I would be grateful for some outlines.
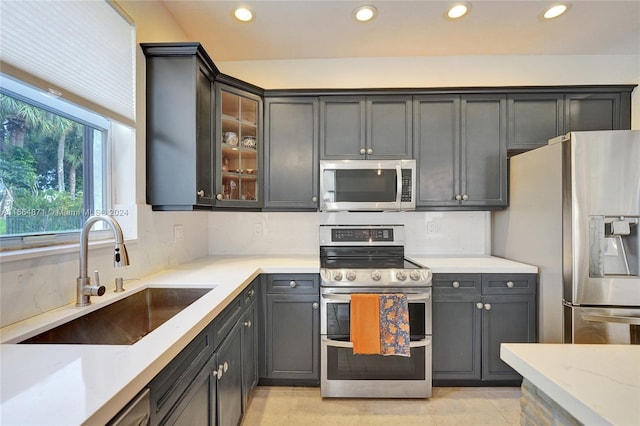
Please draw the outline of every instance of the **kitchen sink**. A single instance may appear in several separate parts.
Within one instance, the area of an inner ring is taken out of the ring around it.
[[[148,288],[133,294],[123,299],[25,340],[19,343],[56,344],[128,345],[132,345],[146,335],[154,330],[172,317],[211,290],[213,288],[177,288]]]

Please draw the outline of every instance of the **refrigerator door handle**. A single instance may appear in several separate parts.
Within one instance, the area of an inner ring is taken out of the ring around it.
[[[582,318],[586,321],[606,323],[616,323],[632,325],[640,325],[640,317],[626,316],[605,315],[589,314],[582,314]]]

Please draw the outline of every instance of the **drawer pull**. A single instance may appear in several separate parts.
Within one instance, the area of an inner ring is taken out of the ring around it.
[[[508,288],[512,288],[514,287],[514,283],[512,281],[508,281],[506,284],[506,285]]]
[[[295,280],[291,280],[289,283],[289,286],[292,288],[296,288],[297,286],[297,282]]]
[[[454,289],[455,288],[459,288],[460,284],[458,281],[453,281],[452,285]]]

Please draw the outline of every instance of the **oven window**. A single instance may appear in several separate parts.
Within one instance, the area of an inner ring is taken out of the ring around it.
[[[396,183],[397,181],[395,169],[383,169],[379,170],[367,169],[360,169],[356,170],[335,170],[335,202],[392,202],[396,200]]]
[[[352,348],[346,348],[327,346],[327,380],[408,380],[425,381],[425,347],[419,347],[411,348],[411,357],[374,355],[354,355]]]
[[[350,303],[327,303],[327,337],[332,340],[349,341],[350,333]],[[426,321],[425,310],[425,303],[408,303],[409,313],[410,337],[412,341],[422,340],[425,336]]]

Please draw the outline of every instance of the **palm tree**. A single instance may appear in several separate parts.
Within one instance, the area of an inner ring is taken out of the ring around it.
[[[76,198],[76,188],[77,182],[76,175],[77,169],[83,164],[82,141],[82,136],[78,134],[80,130],[78,126],[74,126],[76,131],[73,132],[73,136],[67,147],[64,156],[69,168],[69,191],[72,200]]]

